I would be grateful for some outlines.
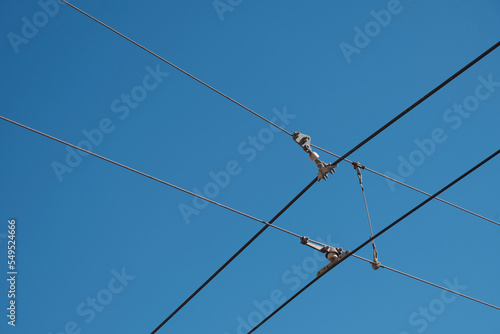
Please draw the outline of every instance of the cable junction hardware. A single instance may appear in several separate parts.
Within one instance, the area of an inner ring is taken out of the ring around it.
[[[300,239],[301,243],[325,254],[325,256],[330,262],[329,264],[318,271],[317,276],[318,278],[333,268],[344,258],[349,254],[349,250],[343,251],[343,248],[338,248],[327,245],[322,244],[308,238],[305,236]]]
[[[318,182],[322,179],[326,180],[328,177],[328,173],[332,174],[335,172],[334,168],[336,168],[338,164],[327,164],[323,162],[319,159],[319,155],[315,152],[311,150],[311,138],[308,136],[299,132],[294,132],[292,136],[295,142],[301,146],[305,152],[309,154],[309,157],[311,161],[315,162],[319,170],[317,178]]]

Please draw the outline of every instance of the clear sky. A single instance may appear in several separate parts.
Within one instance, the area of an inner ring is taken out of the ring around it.
[[[500,39],[499,1],[315,1],[119,1],[75,0],[76,5],[281,126],[310,135],[312,143],[338,154],[343,154]],[[149,333],[263,225],[213,205],[207,205],[182,192],[90,156],[83,156],[63,145],[0,120],[1,158],[0,193],[0,333]],[[1,115],[267,221],[308,184],[318,171],[301,149],[288,135],[270,130],[268,124],[60,2],[58,0],[4,1],[0,4]],[[499,311],[382,269],[374,271],[370,265],[352,257],[326,275],[259,329],[257,333],[472,333],[499,333]],[[349,157],[371,168],[433,193],[499,148],[500,136],[500,50],[495,51]],[[293,237],[270,228],[158,333],[244,333],[312,278],[328,261]],[[500,306],[499,226],[434,200],[376,240],[381,263]],[[352,250],[370,236],[357,174],[349,163],[341,163],[332,177],[315,185],[275,223],[296,233]],[[500,222],[498,157],[443,194],[442,198]],[[378,231],[424,200],[425,196],[363,170],[363,178],[374,231]],[[16,329],[8,325],[7,234],[9,219],[16,219]],[[323,162],[332,162],[334,158],[318,151]],[[371,259],[370,245],[358,254]]]

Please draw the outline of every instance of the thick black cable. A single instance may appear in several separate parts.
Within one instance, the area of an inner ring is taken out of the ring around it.
[[[448,189],[493,158],[500,153],[500,149],[495,152],[460,176],[419,204],[389,225],[360,245],[357,248],[350,252],[337,263],[338,265],[357,252],[362,248],[394,226],[413,213],[429,202],[434,198]],[[323,276],[324,274],[316,277],[281,305],[258,324],[248,332],[248,334],[252,333],[281,310],[303,292]]]
[[[398,120],[404,116],[413,109],[435,93],[445,86],[450,82],[476,63],[494,50],[500,45],[500,41],[495,44],[458,71],[440,84],[436,87],[409,107],[388,122],[369,136],[349,151],[339,158],[332,164],[338,164],[347,157],[360,148],[391,125]]]
[[[194,297],[208,284],[242,252],[270,226],[268,225],[263,227],[252,237],[234,254],[215,272],[197,289],[182,303],[178,307],[158,326],[151,332],[151,334],[155,333],[164,325]],[[317,181],[316,177],[298,194],[282,209],[269,221],[269,224],[273,224],[276,219],[280,216],[297,200]]]

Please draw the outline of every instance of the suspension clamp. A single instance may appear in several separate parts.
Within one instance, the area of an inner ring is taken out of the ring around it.
[[[325,254],[325,256],[330,262],[329,264],[318,271],[317,276],[318,277],[323,275],[334,267],[344,258],[349,254],[349,250],[343,251],[343,248],[338,248],[326,245],[324,246],[317,243],[313,241],[309,240],[309,238],[304,235],[301,239],[301,243]]]
[[[358,162],[352,162],[352,164],[355,170],[364,169],[366,169],[364,168],[366,167]]]
[[[378,259],[378,253],[375,247],[376,246],[373,246],[374,250],[373,255],[372,269],[377,270],[382,266]]]
[[[295,142],[301,146],[305,152],[309,154],[309,157],[311,161],[315,162],[319,171],[317,179],[319,181],[322,179],[326,180],[328,177],[328,173],[332,174],[336,171],[333,169],[338,166],[335,164],[327,164],[319,160],[319,154],[311,150],[311,138],[307,135],[303,134],[299,132],[294,132],[292,136]]]

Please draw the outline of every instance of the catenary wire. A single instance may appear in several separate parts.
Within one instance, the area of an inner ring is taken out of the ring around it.
[[[70,143],[62,140],[50,135],[17,122],[0,115],[0,119],[48,138],[98,158],[123,168],[173,188],[193,196],[211,203],[228,210],[261,223],[265,224],[264,228],[271,227],[299,238],[302,236],[278,226],[274,225],[270,222],[259,219],[235,209],[197,194],[170,183],[120,163]],[[309,187],[312,186],[313,182],[311,182]],[[320,244],[325,245],[316,241],[313,241]],[[304,191],[300,193],[303,194]]]
[[[186,71],[164,58],[118,31],[94,17],[77,7],[70,3],[65,0],[60,0],[79,12],[83,14],[96,22],[130,42],[147,52],[164,62],[186,75],[190,77],[208,88],[253,114],[263,120],[280,130],[287,134],[291,136],[292,134],[288,131],[262,116],[256,112],[210,85],[193,75]]]
[[[372,265],[376,265],[381,268],[387,269],[394,272],[416,280],[438,288],[469,299],[471,300],[493,308],[496,309],[500,310],[500,307],[487,303],[478,299],[474,298],[453,290],[447,288],[425,280],[409,274],[403,272],[387,266],[380,263],[376,264],[376,263],[368,259],[362,257],[355,254],[353,254],[353,257],[355,257],[364,261],[371,263]]]
[[[398,180],[390,177],[372,169],[368,168],[367,166],[363,165],[364,169],[372,173],[392,181],[397,183],[408,188],[421,193],[427,196],[432,196],[431,194],[412,186]],[[435,199],[458,209],[473,215],[479,218],[500,226],[500,223],[496,221],[476,213],[472,211],[457,205],[453,203],[438,197],[435,197]],[[339,158],[342,156],[329,151],[315,145],[310,145],[321,151],[336,157]],[[354,162],[350,160],[345,158],[343,160],[352,164]]]
[[[448,189],[480,167],[500,153],[500,149],[499,149],[476,165],[451,182],[431,196],[420,203],[392,223],[364,242],[351,252],[350,252],[344,257],[340,259],[337,265],[341,263],[357,252],[362,248],[381,235],[410,215],[432,200],[432,199]],[[307,284],[281,305],[264,319],[248,332],[248,334],[252,333],[297,297],[323,276],[324,274],[316,277]]]

